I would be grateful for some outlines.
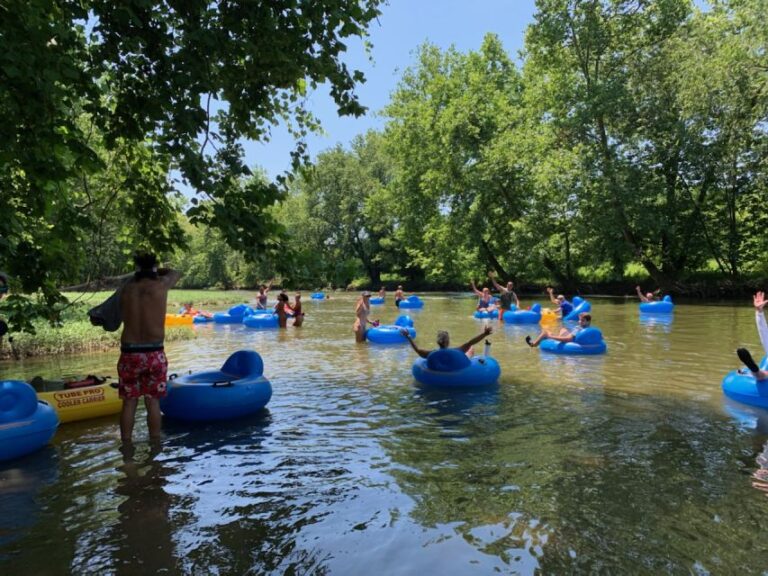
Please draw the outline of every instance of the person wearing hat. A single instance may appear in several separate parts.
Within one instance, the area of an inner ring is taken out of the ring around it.
[[[371,293],[368,291],[364,291],[355,306],[355,313],[356,319],[353,326],[353,330],[356,342],[361,343],[366,341],[367,323],[375,324],[368,320],[368,316],[370,313],[370,299]]]
[[[468,357],[472,357],[474,352],[473,346],[484,338],[490,335],[493,331],[492,326],[485,326],[483,332],[461,345],[457,349],[465,353]],[[416,353],[422,358],[426,358],[434,350],[427,350],[419,348],[411,337],[407,329],[402,329],[401,333],[409,342]],[[438,349],[445,349],[449,348],[450,341],[449,332],[442,330],[437,332],[437,341]]]

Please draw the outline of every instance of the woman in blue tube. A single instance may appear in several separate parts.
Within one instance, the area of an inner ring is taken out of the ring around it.
[[[755,310],[756,323],[760,340],[766,354],[768,355],[768,325],[765,318],[764,309],[768,302],[765,298],[765,293],[759,290],[753,297],[753,303]],[[749,370],[756,380],[763,380],[768,379],[768,371],[761,370],[747,349],[743,348],[737,348],[737,355],[739,358]]]
[[[490,290],[485,286],[482,291],[478,290],[473,280],[471,282],[471,287],[476,296],[478,296],[477,310],[484,310],[488,312],[491,312],[497,308],[493,302]]]

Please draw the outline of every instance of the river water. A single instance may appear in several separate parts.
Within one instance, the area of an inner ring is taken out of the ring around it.
[[[523,339],[535,329],[502,326],[492,335],[492,352],[503,368],[497,387],[473,392],[446,392],[418,387],[409,370],[416,355],[405,346],[356,345],[351,331],[354,298],[344,295],[324,302],[306,302],[307,320],[301,329],[255,331],[241,326],[199,326],[197,339],[167,345],[172,372],[219,367],[231,352],[247,347],[260,352],[275,393],[265,413],[243,420],[198,426],[165,421],[162,445],[149,445],[142,413],[137,423],[135,453],[121,452],[116,417],[62,425],[50,446],[32,456],[0,466],[0,574],[382,574],[393,575],[522,573],[689,574],[761,574],[768,570],[768,499],[754,478],[768,434],[768,413],[728,403],[719,389],[723,375],[738,365],[733,349],[743,344],[760,354],[752,309],[746,305],[679,305],[671,322],[639,317],[637,304],[593,299],[593,323],[604,331],[609,353],[600,357],[558,357],[527,348]],[[483,322],[472,318],[474,300],[456,294],[425,295],[425,309],[412,312],[420,346],[431,347],[437,329],[448,329],[456,346],[482,330]],[[1,378],[53,377],[71,374],[114,374],[117,352],[0,365]],[[375,308],[372,317],[393,321],[396,309],[390,304]]]

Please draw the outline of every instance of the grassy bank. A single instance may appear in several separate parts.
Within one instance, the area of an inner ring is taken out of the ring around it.
[[[11,343],[4,337],[0,350],[0,360],[20,359],[25,357],[67,354],[100,351],[116,348],[120,345],[120,332],[108,332],[93,326],[87,321],[66,322],[63,326],[53,328],[46,324],[36,325],[36,334],[19,333],[14,335]],[[166,333],[166,342],[196,338],[195,332],[187,328],[167,328]]]
[[[112,293],[107,291],[86,293],[64,293],[71,303],[62,313],[62,326],[52,327],[43,320],[34,322],[35,334],[19,333],[10,334],[12,343],[5,336],[0,344],[0,360],[19,359],[25,357],[80,353],[112,349],[119,346],[120,331],[110,333],[91,325],[87,316],[88,309],[100,303]],[[255,293],[235,291],[192,290],[173,290],[169,293],[168,306],[168,313],[176,313],[184,302],[191,302],[199,309],[208,309],[212,311],[224,310],[233,305],[253,299]],[[195,332],[188,328],[166,328],[166,342],[195,338]]]

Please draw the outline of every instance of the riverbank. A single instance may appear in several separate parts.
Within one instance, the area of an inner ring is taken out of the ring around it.
[[[83,293],[64,293],[71,304],[62,312],[62,325],[53,327],[43,320],[33,322],[35,333],[14,333],[0,341],[0,360],[19,360],[24,358],[101,351],[118,348],[120,343],[120,331],[107,332],[100,328],[91,325],[87,317],[87,310],[111,296],[111,291]],[[191,290],[172,290],[169,294],[167,313],[176,313],[185,302],[192,302],[197,309],[221,310],[253,298],[253,292],[234,291]],[[188,327],[166,328],[165,342],[194,339],[197,334]]]

